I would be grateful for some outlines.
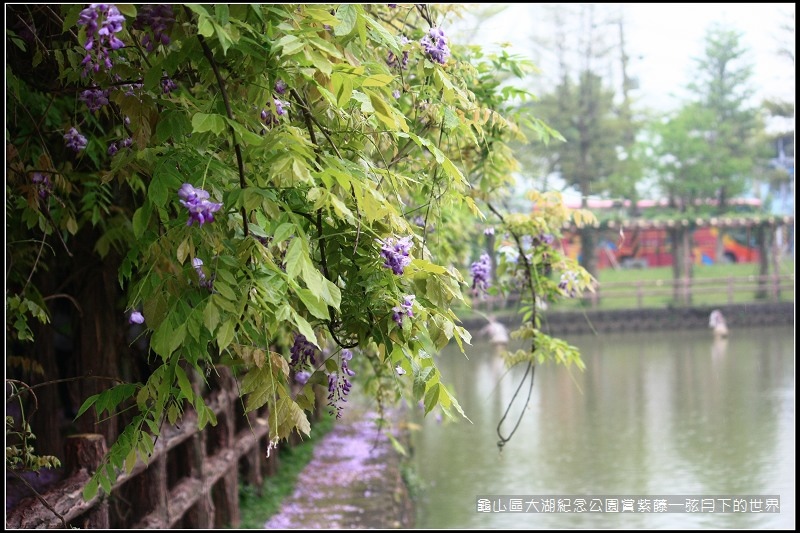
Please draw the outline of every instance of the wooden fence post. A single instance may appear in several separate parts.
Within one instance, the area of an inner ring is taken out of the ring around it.
[[[65,469],[68,476],[84,468],[90,473],[94,473],[102,463],[107,451],[107,444],[104,436],[100,434],[78,434],[67,437],[65,443]],[[72,525],[88,529],[110,529],[109,507],[107,498],[104,497],[88,511],[79,517],[78,524],[73,523]]]

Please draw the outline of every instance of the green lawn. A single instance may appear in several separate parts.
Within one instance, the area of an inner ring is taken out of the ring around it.
[[[600,299],[594,308],[603,310],[647,308],[661,308],[674,305],[672,287],[672,268],[668,266],[639,269],[604,269],[599,272]],[[758,263],[736,264],[695,265],[693,282],[691,306],[714,306],[732,303],[736,304],[760,301],[769,301],[769,292],[766,300],[756,298],[758,269]],[[551,311],[572,311],[592,309],[590,300],[571,299],[548,305]],[[794,302],[794,281],[783,280],[780,293],[780,301]],[[784,276],[794,276],[794,262],[791,258],[783,261],[779,267],[779,275]],[[463,319],[473,318],[478,314],[476,310],[464,309],[456,312]],[[503,310],[493,309],[493,313],[497,315],[512,313],[513,309]],[[477,311],[487,313],[486,306],[480,302],[476,302]],[[729,279],[734,280],[733,289],[729,291]],[[637,293],[638,288],[641,292],[641,297]]]

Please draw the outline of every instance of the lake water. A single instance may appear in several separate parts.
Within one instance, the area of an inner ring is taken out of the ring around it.
[[[571,336],[567,341],[580,349],[587,367],[583,372],[549,364],[536,367],[534,390],[517,432],[499,453],[496,427],[523,375],[523,366],[505,374],[486,341],[476,340],[465,356],[450,346],[438,356],[439,366],[471,421],[440,422],[433,414],[417,420],[424,428],[412,436],[413,462],[424,489],[417,506],[417,528],[598,528],[701,529],[724,528],[795,529],[795,464],[794,327],[735,329],[726,341],[715,341],[709,330]],[[718,513],[728,498],[756,498],[780,496],[780,513]],[[669,498],[670,509],[683,511],[686,497],[700,497],[707,510],[713,503],[716,512],[638,512],[660,497]],[[587,512],[533,513],[525,510],[544,509],[535,498],[568,500],[573,511],[577,499],[585,499]],[[630,512],[588,512],[593,498],[600,498],[605,509],[613,509],[614,498]],[[522,511],[495,512],[490,506],[510,502],[513,497]],[[513,410],[503,428],[506,435],[513,426],[519,410]],[[486,512],[478,512],[480,496],[493,503],[480,505]],[[525,387],[514,404],[524,404]]]

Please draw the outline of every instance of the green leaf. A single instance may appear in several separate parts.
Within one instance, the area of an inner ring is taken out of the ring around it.
[[[137,457],[136,448],[131,448],[130,452],[127,455],[125,461],[125,470],[127,474],[130,474],[135,466]]]
[[[423,259],[412,259],[412,265],[417,268],[423,271],[441,275],[447,274],[448,272],[446,268]]]
[[[376,116],[388,127],[393,130],[398,128],[405,132],[409,131],[408,126],[402,114],[396,113],[394,109],[386,103],[385,98],[370,90],[364,88],[364,93],[369,96],[370,102],[375,111]]]
[[[186,7],[195,13],[202,16],[209,17],[211,16],[209,12],[205,9],[205,7],[200,4],[186,4]]]
[[[352,96],[353,88],[353,82],[351,76],[349,75],[338,72],[334,72],[331,76],[331,82],[334,93],[336,97],[336,102],[339,107],[345,107],[349,102]]]
[[[218,135],[224,131],[226,126],[226,119],[222,115],[214,114],[196,113],[192,118],[192,127],[194,133],[201,133],[209,131]]]
[[[191,247],[191,241],[190,237],[186,237],[181,243],[178,247],[177,252],[177,259],[180,264],[184,263],[190,251]]]
[[[97,494],[98,490],[98,481],[97,479],[98,473],[95,474],[87,483],[84,488],[82,493],[83,497],[83,500],[87,502],[94,499]]]
[[[290,244],[285,257],[286,274],[291,278],[296,278],[302,268],[303,256],[303,244],[301,239],[295,237]]]
[[[201,15],[198,20],[198,24],[197,25],[198,29],[198,33],[204,37],[208,38],[214,35],[214,31],[215,27],[210,18]]]
[[[318,318],[326,320],[330,318],[326,304],[318,295],[307,289],[301,288],[294,290],[298,295],[305,306],[312,315]]]
[[[436,383],[425,393],[424,404],[425,410],[425,414],[427,414],[437,405],[439,401],[440,387],[440,383]]]
[[[272,373],[271,367],[269,365],[262,368],[256,368],[251,370],[245,376],[242,382],[241,389],[241,393],[247,396],[245,407],[245,411],[248,412],[258,409],[276,396],[276,381]]]
[[[194,391],[190,382],[184,370],[180,366],[176,366],[175,372],[179,387],[185,398],[191,403],[193,402],[194,398]]]
[[[115,4],[120,13],[129,19],[135,19],[137,16],[137,10],[135,5],[131,4]]]
[[[233,302],[237,301],[237,297],[234,291],[230,286],[225,283],[219,282],[222,280],[218,280],[214,285],[214,289],[223,297],[228,300]]]
[[[75,420],[88,410],[97,401],[101,394],[96,394],[87,398],[81,406],[76,416],[75,415]]]
[[[224,350],[233,340],[234,334],[235,325],[233,320],[229,319],[224,322],[220,327],[219,331],[217,335],[217,341],[220,351]]]
[[[151,338],[151,348],[166,361],[172,352],[170,348],[172,339],[174,336],[174,331],[171,327],[168,320],[164,320],[160,326],[156,328]]]
[[[282,242],[292,235],[294,231],[295,225],[291,223],[281,223],[276,229],[273,235],[273,238],[276,243]]]
[[[148,200],[145,201],[135,212],[132,221],[132,226],[134,237],[140,239],[144,233],[152,214],[152,203]]]
[[[323,285],[320,294],[324,301],[329,305],[338,310],[341,304],[341,292],[338,286],[326,278],[323,278]]]
[[[369,26],[374,30],[379,40],[384,45],[397,55],[397,54],[401,53],[397,40],[380,22],[369,17],[364,17],[364,19]]]
[[[394,77],[390,75],[384,74],[376,74],[367,77],[362,84],[363,87],[382,87],[388,85],[394,81]]]
[[[358,15],[357,6],[352,4],[344,4],[339,6],[336,12],[336,17],[340,22],[334,30],[334,35],[338,37],[348,36],[355,28]]]
[[[278,40],[275,44],[276,47],[281,48],[284,55],[292,55],[300,51],[304,48],[305,44],[302,40],[301,42],[298,37],[294,35],[286,35]]]
[[[219,323],[220,319],[220,314],[218,308],[214,305],[213,300],[209,299],[207,304],[203,312],[203,321],[206,328],[209,332],[213,335],[216,328]]]
[[[421,399],[426,389],[427,383],[433,376],[435,369],[430,366],[423,368],[415,374],[413,385],[413,389],[414,399]]]
[[[318,348],[322,349],[321,348],[318,343],[316,336],[311,326],[303,317],[298,314],[293,310],[291,310],[291,316],[292,320],[298,328],[299,332],[306,337],[307,340]]]

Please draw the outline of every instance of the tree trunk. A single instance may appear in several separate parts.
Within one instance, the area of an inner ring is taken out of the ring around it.
[[[755,228],[756,234],[756,240],[759,251],[759,278],[755,298],[758,299],[766,299],[768,296],[768,280],[769,270],[770,244],[770,238],[768,230],[764,225],[759,225]]]
[[[76,257],[85,257],[87,261],[83,266],[86,276],[78,290],[77,297],[83,312],[79,329],[75,355],[78,375],[82,377],[79,381],[79,396],[83,399],[106,390],[113,384],[106,379],[90,379],[91,375],[103,378],[121,378],[120,348],[125,343],[120,324],[124,323],[123,311],[118,307],[121,296],[117,279],[118,269],[118,261],[110,255],[101,260],[90,250],[81,250],[82,256],[76,253]],[[79,431],[99,433],[105,437],[107,442],[112,443],[116,440],[118,433],[119,421],[117,416],[106,417],[102,422],[97,422],[92,410],[77,420]],[[93,243],[96,239],[83,239],[83,242]]]

